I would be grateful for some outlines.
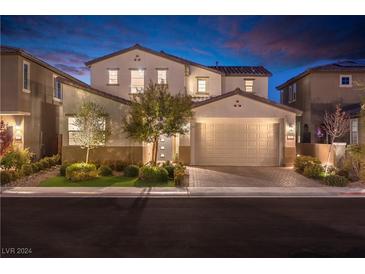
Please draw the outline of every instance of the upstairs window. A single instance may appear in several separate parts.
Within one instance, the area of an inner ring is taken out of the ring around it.
[[[54,78],[54,99],[61,100],[62,100],[63,95],[62,92],[62,84],[60,80],[56,78]]]
[[[292,103],[296,101],[296,95],[297,91],[296,87],[296,83],[292,84],[294,85],[289,86],[288,93],[288,103]]]
[[[352,76],[350,75],[340,75],[340,87],[352,87]]]
[[[30,63],[24,61],[23,64],[23,91],[29,93],[30,91]]]
[[[244,90],[247,92],[251,92],[252,94],[253,90],[254,80],[252,79],[245,79],[244,82]]]
[[[157,72],[157,83],[162,85],[167,84],[167,70],[158,69]]]
[[[131,70],[131,88],[130,92],[133,93],[142,93],[144,90],[144,70]]]
[[[353,144],[358,144],[358,128],[359,120],[357,119],[351,119],[350,122],[350,143]]]
[[[117,69],[108,69],[108,84],[111,85],[118,85],[119,81],[118,83],[118,74],[119,70]]]
[[[197,82],[197,92],[200,93],[207,93],[207,79],[198,79]]]

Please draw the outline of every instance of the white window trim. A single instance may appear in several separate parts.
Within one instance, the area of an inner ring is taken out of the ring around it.
[[[107,77],[108,77],[107,81],[107,85],[111,85],[111,86],[115,85],[119,85],[119,68],[108,68],[107,71]],[[117,73],[117,82],[115,83],[111,83],[110,80],[110,71],[116,71]]]
[[[22,70],[22,88],[23,92],[27,93],[31,93],[30,86],[30,62],[28,62],[24,60],[23,59]],[[28,66],[28,70],[27,74],[28,78],[27,77],[28,81],[28,89],[24,88],[24,65],[27,64]]]
[[[168,83],[168,70],[166,69],[156,69],[157,77],[157,84],[163,85],[167,85]],[[159,80],[158,75],[160,71],[165,71],[166,76],[165,83],[159,83]]]
[[[352,75],[340,75],[339,80],[340,81],[339,84],[340,87],[349,88],[353,87],[352,86]],[[342,78],[345,78],[343,77],[348,77],[349,79],[349,85],[343,85],[342,82]]]
[[[244,88],[245,92],[254,93],[254,79],[250,79],[246,78],[248,79],[244,79]],[[247,91],[247,89],[246,89],[248,85],[246,85],[246,81],[252,81],[252,91]]]
[[[350,144],[358,144],[359,142],[359,119],[357,118],[353,118],[355,119],[350,119]],[[356,142],[353,142],[354,132],[352,129],[352,124],[353,122],[357,123],[356,140]]]
[[[288,103],[291,103],[296,102],[296,98],[297,92],[296,83],[293,83],[295,84],[289,86],[288,89]]]
[[[58,77],[57,75],[53,75],[53,101],[60,102],[64,101],[63,100],[63,92],[62,83],[61,86],[61,98],[59,98],[55,96],[56,86],[56,78]]]
[[[130,90],[130,94],[134,94],[143,93],[145,88],[145,69],[130,69],[130,87],[129,85]],[[139,91],[135,92],[132,92],[132,75],[133,71],[139,71],[143,72],[143,86],[142,91],[138,92]]]
[[[197,88],[196,93],[199,94],[207,94],[208,92],[208,78],[204,77],[197,77],[196,88]],[[199,91],[199,81],[205,81],[205,91]]]

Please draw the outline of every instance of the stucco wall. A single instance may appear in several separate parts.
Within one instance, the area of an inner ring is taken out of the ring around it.
[[[176,94],[180,92],[185,92],[185,65],[141,50],[135,49],[120,55],[115,56],[98,62],[91,65],[91,85],[96,88],[117,96],[129,99],[131,77],[131,73],[130,69],[143,69],[145,73],[144,83],[146,88],[150,80],[157,83],[157,68],[167,69],[167,79],[169,90],[172,94]],[[108,68],[119,68],[119,85],[115,86],[108,85]],[[135,61],[137,54],[140,61]]]
[[[205,69],[195,66],[190,66],[190,74],[187,78],[187,86],[186,84],[187,93],[192,96],[197,93],[197,80],[199,77],[203,77],[203,78],[207,77],[207,93],[211,96],[216,96],[221,94],[222,92],[222,88],[221,75],[218,73],[213,72],[209,70]]]
[[[244,80],[247,79],[252,79],[254,80],[253,91],[254,94],[265,98],[268,98],[268,77],[248,77],[228,76],[224,76],[223,78],[222,76],[223,93],[226,93],[234,90],[238,88],[242,90],[244,90]]]

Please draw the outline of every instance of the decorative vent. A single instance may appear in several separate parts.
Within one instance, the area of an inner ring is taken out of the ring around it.
[[[134,59],[134,61],[137,61],[135,62],[140,61],[141,61],[141,57],[140,59],[139,55],[136,55]]]
[[[235,104],[233,106],[237,108],[237,107],[241,108],[242,106],[239,101],[240,100],[236,100]]]

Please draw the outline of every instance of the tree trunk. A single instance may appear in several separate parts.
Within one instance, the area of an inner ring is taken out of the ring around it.
[[[332,150],[333,144],[335,138],[333,136],[332,138],[331,145],[329,151],[327,159],[325,171],[325,175],[327,175],[329,163],[330,158]]]
[[[152,142],[152,152],[151,159],[151,163],[154,164],[154,158],[156,147],[156,143],[154,142]]]
[[[153,153],[153,165],[156,165],[157,163],[158,146],[158,137],[155,137],[153,143],[153,148],[154,146]]]
[[[89,157],[89,152],[90,148],[88,147],[87,146],[86,155],[86,159],[85,163],[88,163]]]

